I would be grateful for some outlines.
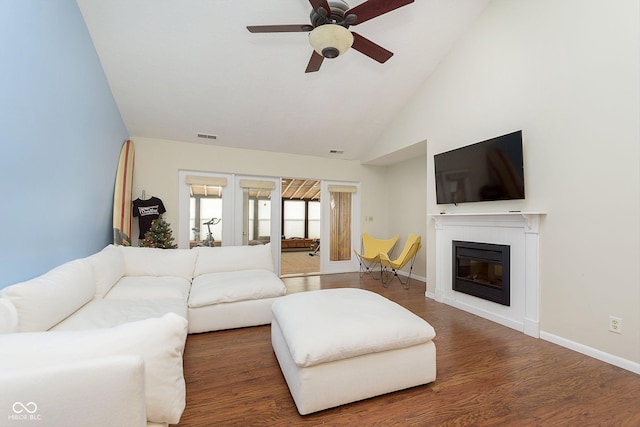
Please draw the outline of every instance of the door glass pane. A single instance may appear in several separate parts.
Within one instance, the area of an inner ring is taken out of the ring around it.
[[[189,246],[220,246],[222,241],[222,235],[223,225],[221,220],[223,211],[223,187],[219,185],[191,184],[189,187]]]
[[[196,226],[196,197],[190,197],[190,206],[189,211],[190,213],[189,220],[190,240],[194,242],[199,240],[199,230]]]
[[[248,226],[249,240],[253,240],[255,237],[254,238],[255,230],[254,232],[255,210],[255,200],[248,199]]]
[[[222,213],[222,198],[200,198],[200,238],[205,246],[220,246],[222,239],[222,225],[221,221]]]
[[[270,235],[271,215],[271,200],[262,200],[248,199],[249,207],[248,213],[249,217],[248,219],[249,223],[248,232],[249,236],[249,240],[264,240],[260,237],[266,237]],[[258,217],[257,224],[255,221],[255,217],[256,213]]]
[[[244,221],[243,225],[242,238],[243,245],[265,244],[270,242],[271,224],[271,191],[262,189],[243,188],[243,217]]]
[[[351,260],[351,202],[352,194],[347,192],[330,192],[330,261],[346,261]]]
[[[220,246],[222,238],[222,187],[218,186],[198,185],[191,185],[190,188],[191,195],[190,200],[189,217],[190,239],[190,246],[202,245],[207,246]]]
[[[271,219],[271,200],[260,200],[258,204],[258,233],[257,239],[262,240],[263,237],[267,239],[270,235]]]

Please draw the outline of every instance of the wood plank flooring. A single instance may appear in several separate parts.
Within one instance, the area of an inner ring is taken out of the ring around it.
[[[179,426],[491,426],[640,426],[640,376],[545,341],[532,338],[511,329],[424,297],[425,283],[411,280],[411,290],[405,291],[396,280],[385,290],[378,281],[367,278],[360,279],[357,273],[285,278],[289,292],[342,287],[354,287],[375,291],[405,307],[428,321],[436,329],[437,377],[435,382],[304,416],[298,414],[273,352],[270,341],[270,325],[191,335],[187,341],[184,358],[187,387],[187,405]]]

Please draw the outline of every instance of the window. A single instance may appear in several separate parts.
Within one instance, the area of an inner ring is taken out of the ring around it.
[[[320,222],[321,210],[319,201],[291,200],[285,200],[283,204],[283,228],[285,238],[295,238],[320,239]]]
[[[283,229],[285,238],[305,238],[305,221],[306,205],[305,201],[299,200],[285,200],[283,214],[284,222],[284,227]]]
[[[307,203],[307,207],[308,215],[307,213],[308,235],[309,239],[320,239],[320,232],[321,206],[319,201],[309,201]]]

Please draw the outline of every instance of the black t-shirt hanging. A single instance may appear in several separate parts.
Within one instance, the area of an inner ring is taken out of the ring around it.
[[[162,213],[167,212],[160,198],[152,197],[146,200],[137,199],[133,201],[133,217],[139,217],[139,228],[140,230],[139,239],[143,239],[145,234],[151,227],[152,221],[158,218]]]

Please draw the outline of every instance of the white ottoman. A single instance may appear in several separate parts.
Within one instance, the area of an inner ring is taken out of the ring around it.
[[[280,298],[272,305],[273,317],[271,335],[274,351],[299,413],[303,415],[348,403],[434,381],[436,377],[436,349],[432,340],[435,336],[435,331],[429,323],[397,304],[375,293],[359,289],[332,289],[297,293]]]

